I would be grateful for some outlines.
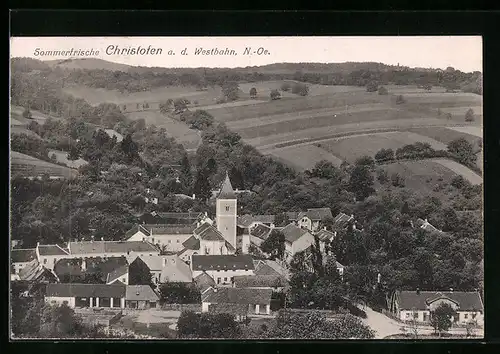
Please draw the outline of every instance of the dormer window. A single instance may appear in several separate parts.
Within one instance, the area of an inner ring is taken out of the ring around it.
[[[228,206],[226,206],[225,209],[227,211],[229,211],[230,207]]]

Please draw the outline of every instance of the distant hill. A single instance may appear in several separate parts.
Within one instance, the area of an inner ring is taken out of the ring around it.
[[[124,64],[116,63],[100,59],[94,58],[84,58],[80,59],[69,59],[55,60],[45,61],[51,68],[59,67],[63,69],[76,69],[99,70],[120,71],[127,72],[131,66]]]

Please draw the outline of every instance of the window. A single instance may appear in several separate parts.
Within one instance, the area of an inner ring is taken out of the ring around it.
[[[408,311],[406,314],[406,318],[410,318],[410,314]]]
[[[468,314],[466,314],[468,313],[464,314],[464,319],[468,319]]]
[[[224,282],[227,282],[227,277],[224,277]]]
[[[63,301],[64,306],[65,305],[68,305],[68,301]]]
[[[414,319],[418,319],[419,315],[418,317],[418,312],[414,312],[413,315]]]
[[[45,264],[47,264],[47,259],[45,258],[43,262]]]
[[[180,240],[178,239],[175,241],[178,243],[180,243]]]
[[[472,315],[472,319],[475,319],[476,317],[476,313],[473,313]]]
[[[126,282],[126,278],[122,278],[122,282],[125,283]]]
[[[53,260],[53,264],[55,264],[57,260],[55,257]]]
[[[228,227],[226,225],[225,230],[228,230]]]
[[[217,284],[220,284],[221,280],[221,279],[219,276],[217,279]]]
[[[171,240],[168,240],[168,243],[171,243]]]
[[[226,206],[225,209],[227,211],[229,211],[230,207],[228,206]]]

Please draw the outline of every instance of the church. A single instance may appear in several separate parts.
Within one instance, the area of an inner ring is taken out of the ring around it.
[[[165,251],[175,253],[186,262],[191,263],[192,255],[233,255],[237,253],[247,254],[250,243],[250,234],[237,232],[237,198],[227,173],[216,198],[216,213],[214,222],[204,214],[191,225],[151,225],[145,224],[137,225],[126,233],[126,241],[147,241],[158,246]]]

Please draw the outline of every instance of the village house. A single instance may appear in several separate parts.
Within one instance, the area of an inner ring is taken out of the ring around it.
[[[196,225],[204,221],[208,218],[207,213],[195,212],[178,213],[176,212],[157,212],[153,211],[151,212],[142,214],[139,218],[139,223],[142,224],[158,225],[162,224],[167,225]]]
[[[126,257],[132,255],[144,255],[149,254],[151,255],[160,253],[159,249],[152,244],[144,241],[132,241],[128,242],[122,241],[95,241],[84,241],[68,242],[66,248],[59,245],[43,245],[37,244],[36,250],[37,258],[41,264],[52,270],[57,261],[61,259],[82,258],[97,258]]]
[[[200,274],[205,273],[211,277],[215,281],[217,285],[225,285],[229,286],[232,285],[233,279],[234,276],[243,275],[254,275],[254,266],[252,257],[249,255],[193,255],[191,265],[192,275],[194,279]]]
[[[483,314],[484,310],[482,299],[477,291],[473,292],[449,291],[445,292],[431,291],[399,291],[394,293],[391,298],[389,306],[390,310],[395,316],[402,321],[409,321],[413,320],[426,323],[430,321],[431,312],[444,303],[448,304],[457,312],[457,316],[453,319],[453,323],[466,324],[472,322],[482,326],[484,322]]]
[[[275,215],[252,215],[246,214],[237,218],[237,226],[244,229],[251,229],[258,225],[264,225],[271,228],[275,228]]]
[[[319,239],[320,243],[320,249],[322,253],[327,253],[328,249],[327,245],[329,245],[336,236],[336,233],[334,233],[325,229],[322,229],[315,233],[315,236]]]
[[[138,256],[147,266],[152,274],[153,282],[156,284],[167,282],[182,282],[187,283],[192,281],[192,276],[190,267],[184,261],[174,254],[175,255],[168,255]]]
[[[310,208],[305,212],[301,212],[297,215],[296,220],[298,226],[306,229],[313,232],[318,230],[322,221],[328,218],[333,218],[332,213],[330,208]]]
[[[177,252],[183,249],[182,243],[191,237],[196,228],[196,224],[138,224],[124,234],[127,242],[136,241],[143,241],[148,242],[166,251]]]
[[[238,311],[234,314],[239,317],[244,316],[247,314],[270,315],[270,306],[272,293],[271,289],[239,288],[223,287],[221,288],[208,288],[202,295],[202,312],[222,312],[220,308],[224,308],[225,311],[229,310]]]
[[[156,307],[159,297],[149,285],[102,284],[57,283],[59,284],[46,284],[45,302],[52,304],[65,304],[72,308],[121,308],[144,309]]]
[[[235,276],[233,279],[233,287],[240,288],[266,289],[270,289],[273,291],[282,291],[287,285],[287,280],[283,276],[279,275],[243,275],[241,276]]]
[[[18,274],[14,274],[14,277],[11,277],[12,280],[16,280],[28,282],[33,283],[50,283],[59,282],[57,275],[53,271],[53,270],[46,267],[39,263],[38,259],[34,259],[19,270]]]
[[[12,269],[12,274],[18,274],[20,270],[29,264],[32,260],[36,259],[36,249],[12,249],[10,252],[11,261]]]
[[[284,278],[288,280],[290,276],[289,271],[284,263],[281,264],[274,260],[258,259],[254,259],[254,275],[275,276],[279,276]]]
[[[107,274],[106,279],[106,284],[123,284],[128,285],[129,283],[129,268],[128,264],[120,267],[114,270]]]
[[[249,231],[250,242],[258,246],[259,246],[268,238],[272,231],[272,228],[262,224],[258,224]]]
[[[111,283],[116,280],[115,276],[119,273],[121,273],[120,281],[126,285],[128,282],[128,263],[126,257],[114,257],[104,258],[97,257],[93,258],[79,258],[61,259],[57,261],[54,267],[54,271],[62,283],[77,283],[88,282],[92,279],[92,282],[105,284],[107,283],[111,272]],[[117,273],[119,269],[124,270]]]
[[[285,250],[286,258],[289,260],[297,253],[305,250],[315,243],[313,235],[306,229],[298,227],[293,222],[281,229],[281,231],[285,237]]]

